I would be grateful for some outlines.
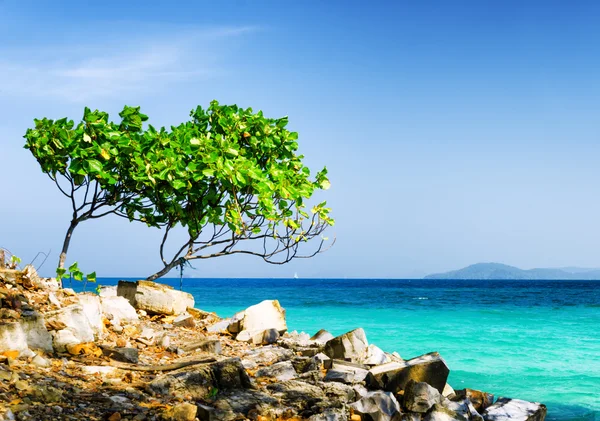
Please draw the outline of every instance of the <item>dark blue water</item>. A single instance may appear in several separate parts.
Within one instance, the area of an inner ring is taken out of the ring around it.
[[[449,383],[455,388],[471,387],[494,393],[498,396],[516,397],[545,403],[549,409],[548,420],[600,420],[600,281],[494,281],[343,279],[184,279],[183,288],[194,295],[197,307],[225,317],[265,299],[278,299],[286,310],[289,329],[312,333],[324,327],[336,335],[360,326],[364,328],[370,341],[387,351],[396,351],[406,358],[438,350],[450,366],[451,372]],[[179,287],[179,280],[163,278],[163,282]],[[101,284],[115,284],[117,279],[100,279]]]

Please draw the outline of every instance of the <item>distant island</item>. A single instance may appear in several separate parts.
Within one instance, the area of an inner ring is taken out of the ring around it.
[[[600,269],[590,269],[573,267],[559,268],[537,268],[525,270],[516,267],[498,263],[478,263],[458,270],[442,273],[428,275],[423,279],[458,279],[473,280],[477,279],[484,280],[492,279],[497,280],[595,280],[600,280]]]

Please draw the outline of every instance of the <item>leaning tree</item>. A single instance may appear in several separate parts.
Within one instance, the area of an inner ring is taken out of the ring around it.
[[[283,264],[295,258],[308,258],[324,251],[324,230],[334,223],[325,202],[317,203],[308,211],[307,202],[317,190],[330,188],[326,169],[317,172],[313,179],[298,150],[298,134],[287,130],[288,118],[268,119],[259,111],[224,105],[213,100],[206,111],[200,106],[191,112],[191,120],[169,129],[149,127],[142,131],[142,124],[148,117],[139,112],[139,108],[127,107],[121,112],[122,122],[118,124],[109,122],[107,113],[86,109],[83,120],[75,129],[72,120],[36,120],[36,127],[27,131],[27,148],[31,150],[46,174],[52,179],[63,194],[71,200],[73,215],[64,243],[58,267],[63,268],[70,239],[74,229],[82,221],[113,214],[164,229],[159,251],[163,267],[147,279],[154,280],[195,259],[204,259],[236,254],[255,255],[272,264]],[[184,231],[184,240],[174,245],[181,237],[172,233]]]
[[[144,218],[144,222],[160,227],[160,222],[156,219],[150,203],[135,188],[135,184],[129,177],[127,169],[130,157],[134,150],[139,149],[139,139],[143,137],[142,124],[148,117],[139,112],[139,107],[135,108],[126,106],[120,114],[122,121],[118,123],[109,122],[109,114],[97,110],[92,111],[86,107],[82,121],[76,125],[66,118],[55,120],[45,118],[34,120],[36,126],[27,130],[25,148],[29,149],[40,165],[43,172],[53,181],[60,192],[69,200],[72,210],[72,217],[65,236],[58,263],[58,275],[64,274],[65,263],[70,242],[75,229],[81,222],[113,214],[125,217],[131,220]]]
[[[146,150],[135,150],[133,176],[143,187],[152,203],[155,214],[165,225],[159,250],[163,268],[147,278],[153,280],[165,275],[174,268],[193,260],[240,254],[257,256],[269,263],[282,264],[296,258],[309,258],[325,250],[323,231],[334,223],[324,202],[315,205],[307,212],[307,201],[316,190],[330,188],[326,169],[319,171],[311,180],[310,171],[302,162],[304,157],[298,153],[298,133],[286,130],[287,117],[276,119],[267,118],[259,111],[224,105],[213,101],[206,111],[200,106],[191,112],[191,120],[167,131],[157,132],[147,138],[154,139]],[[178,228],[185,230],[184,240],[177,234],[173,242],[170,235]],[[306,243],[316,238],[311,247]],[[152,162],[149,171],[147,162]]]

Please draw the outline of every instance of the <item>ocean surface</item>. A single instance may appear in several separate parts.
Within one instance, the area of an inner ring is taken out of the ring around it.
[[[195,295],[196,307],[227,317],[242,309],[266,299],[278,299],[286,311],[289,330],[304,331],[312,335],[322,327],[337,335],[361,326],[365,329],[368,340],[386,351],[396,351],[404,358],[411,358],[428,352],[439,351],[451,369],[449,383],[456,389],[467,387],[487,391],[499,396],[513,397],[545,403],[548,407],[548,420],[573,420],[600,421],[600,281],[499,281],[343,279],[183,279],[183,289]],[[160,281],[179,288],[179,279],[164,279]],[[117,279],[99,279],[100,284],[115,284]]]

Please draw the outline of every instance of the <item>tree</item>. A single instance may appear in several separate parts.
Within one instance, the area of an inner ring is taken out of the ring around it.
[[[109,122],[109,114],[97,110],[93,111],[86,107],[82,121],[76,127],[73,121],[63,118],[55,121],[47,118],[34,120],[35,128],[27,130],[25,148],[29,149],[40,165],[42,170],[55,184],[61,193],[70,200],[72,211],[72,217],[63,242],[58,264],[58,274],[64,273],[66,257],[74,230],[83,221],[100,218],[110,214],[136,219],[134,212],[139,216],[153,213],[144,197],[135,191],[126,171],[130,154],[137,144],[136,138],[142,135],[142,122],[148,118],[139,112],[139,108],[125,107],[120,114],[122,120],[120,124]],[[160,226],[157,220],[156,226]]]
[[[108,113],[86,109],[83,121],[74,129],[72,120],[36,120],[36,127],[27,131],[26,145],[63,194],[72,201],[73,215],[64,243],[58,267],[63,268],[70,239],[74,229],[82,221],[113,214],[165,229],[159,250],[163,268],[147,278],[152,281],[192,260],[239,254],[259,256],[269,263],[282,264],[296,258],[308,258],[322,252],[326,237],[321,237],[326,228],[334,224],[324,201],[313,206],[309,215],[305,204],[317,190],[330,188],[326,169],[317,172],[313,180],[298,153],[298,134],[287,130],[288,117],[276,119],[265,118],[262,113],[233,106],[221,105],[214,100],[206,111],[199,106],[191,112],[191,120],[174,127],[157,129],[150,125],[144,131],[141,126],[148,117],[139,112],[139,108],[125,107],[120,114],[122,121],[119,125],[108,121]],[[167,243],[176,229],[185,229],[186,239],[168,256]],[[301,253],[307,243],[320,236],[313,248]]]
[[[326,169],[319,171],[311,181],[309,169],[301,163],[304,157],[298,154],[298,134],[287,130],[288,117],[277,119],[264,118],[263,113],[233,106],[221,105],[214,100],[206,111],[199,106],[191,112],[192,120],[171,129],[157,132],[150,128],[149,142],[144,149],[137,150],[133,160],[133,178],[144,185],[142,190],[155,192],[147,195],[156,213],[164,224],[164,234],[159,250],[163,268],[147,278],[153,280],[165,275],[172,269],[195,259],[204,259],[236,254],[255,255],[272,264],[284,264],[295,258],[308,258],[322,252],[326,238],[321,237],[311,250],[300,253],[309,241],[322,235],[326,228],[334,224],[324,201],[312,207],[312,216],[307,212],[305,202],[316,190],[330,188]],[[186,228],[186,240],[167,257],[166,246],[172,232],[178,226]]]

